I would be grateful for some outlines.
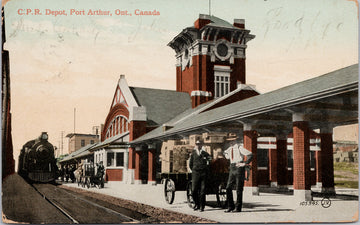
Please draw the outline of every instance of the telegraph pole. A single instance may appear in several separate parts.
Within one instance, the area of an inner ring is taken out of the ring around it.
[[[211,17],[211,0],[209,0],[209,14]]]
[[[76,120],[76,108],[74,108],[74,135],[75,133],[75,126],[76,122],[75,124]]]
[[[61,140],[60,151],[60,155],[63,155],[63,145],[64,131],[61,131]]]

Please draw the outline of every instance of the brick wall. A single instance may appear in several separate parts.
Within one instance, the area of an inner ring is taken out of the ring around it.
[[[245,59],[240,58],[236,58],[234,59],[234,63],[235,64],[231,65],[231,69],[232,69],[230,81],[231,81],[230,88],[231,90],[235,90],[237,87],[237,81],[239,81],[243,84],[246,84],[246,76]]]
[[[123,169],[106,169],[106,180],[109,181],[122,181],[123,179]]]
[[[145,134],[146,132],[146,121],[130,121],[129,130],[129,139],[130,141],[134,140],[139,137]]]

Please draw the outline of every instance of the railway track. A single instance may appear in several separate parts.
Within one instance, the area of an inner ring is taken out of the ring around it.
[[[103,224],[108,223],[135,223],[140,221],[133,218],[140,218],[145,216],[142,214],[130,211],[115,205],[97,200],[89,198],[78,193],[72,193],[68,191],[51,184],[32,184],[33,188],[41,195],[51,204],[57,208],[62,213],[74,224],[90,224],[99,223]]]

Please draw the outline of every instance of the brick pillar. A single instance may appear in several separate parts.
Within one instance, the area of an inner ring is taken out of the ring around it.
[[[125,183],[140,183],[141,185],[140,170],[140,166],[141,158],[139,154],[141,154],[141,151],[140,153],[136,151],[134,147],[130,148],[129,147],[128,166],[128,171],[126,171],[125,179]],[[146,121],[144,120],[143,121],[139,120],[131,120],[129,123],[129,141],[132,141],[146,133]],[[131,116],[136,119],[143,119],[146,117],[142,118],[141,116],[135,114],[135,116]],[[138,179],[136,179],[136,174],[134,173],[138,173]],[[137,148],[142,149],[139,147],[135,147]],[[136,118],[136,116],[140,117]],[[139,159],[136,158],[139,157]]]
[[[156,168],[155,159],[156,149],[152,148],[149,148],[148,153],[148,184],[156,185]]]
[[[277,177],[278,187],[281,188],[287,188],[288,180],[288,174],[287,166],[288,168],[287,160],[288,162],[287,155],[287,139],[286,135],[278,135],[277,138],[276,142],[277,150]]]
[[[321,151],[316,151],[315,154],[315,160],[316,164],[315,167],[316,165],[315,171],[316,169],[316,187],[322,187],[322,170],[321,166],[322,168],[321,155]]]
[[[310,164],[310,148],[309,137],[310,139],[309,131],[308,122],[303,119],[305,115],[296,113],[293,116],[293,155],[294,159],[293,164],[293,174],[294,196],[298,199],[304,201],[304,200],[308,201],[312,199],[311,195]]]
[[[128,169],[135,169],[135,149],[131,147],[129,149],[128,167]]]
[[[134,179],[135,177],[134,183],[137,184],[142,184],[141,176],[140,171],[141,154],[143,152],[139,151],[135,151],[135,168]]]
[[[245,148],[253,153],[253,156],[251,164],[250,162],[251,170],[251,174],[249,178],[249,181],[245,181],[245,186],[244,190],[249,189],[251,190],[253,196],[254,195],[259,195],[259,191],[257,177],[257,132],[254,130],[252,130],[252,126],[248,124],[244,124],[243,138],[244,144],[244,148]]]
[[[321,128],[320,130],[321,146],[321,161],[322,165],[321,169],[322,189],[322,193],[331,194],[335,194],[334,183],[334,175],[333,154],[333,145],[332,132],[332,128]]]
[[[277,187],[278,184],[277,179],[278,175],[277,174],[277,149],[269,149],[268,153],[269,157],[269,174],[270,186],[273,187]]]

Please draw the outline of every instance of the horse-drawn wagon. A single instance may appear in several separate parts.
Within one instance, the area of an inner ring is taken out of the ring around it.
[[[80,172],[80,176],[78,180],[78,186],[87,187],[87,188],[94,187],[102,188],[104,187],[104,183],[103,172],[95,171],[95,167],[94,163],[90,162],[91,163],[83,163],[82,167],[82,171]]]

